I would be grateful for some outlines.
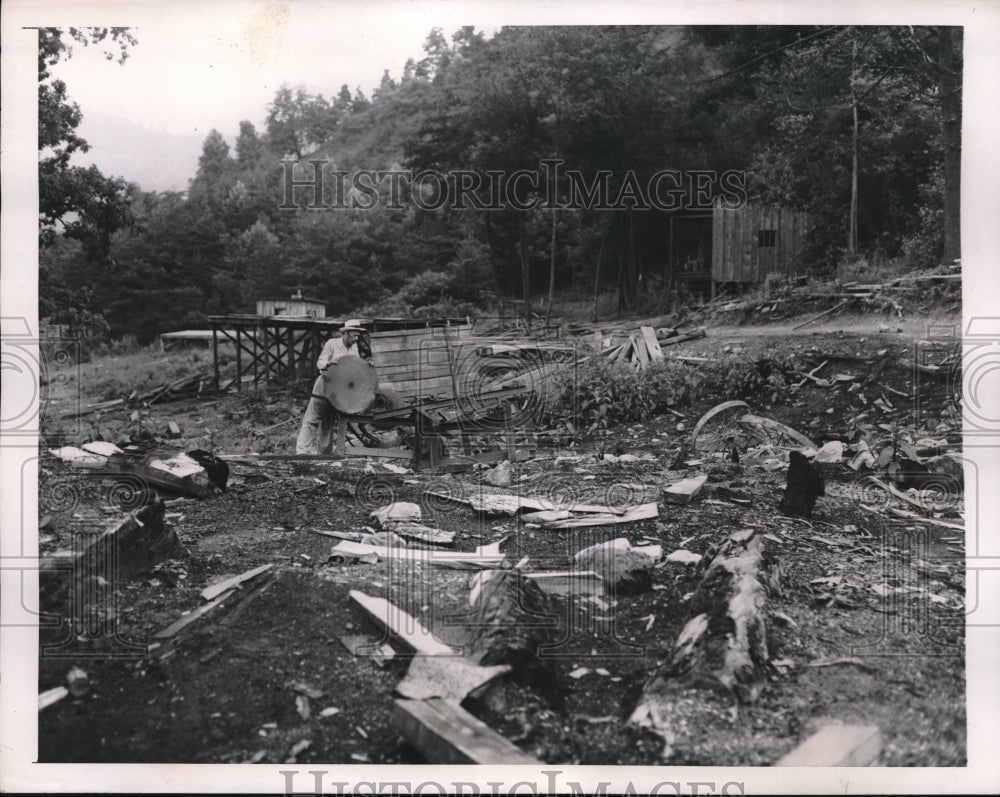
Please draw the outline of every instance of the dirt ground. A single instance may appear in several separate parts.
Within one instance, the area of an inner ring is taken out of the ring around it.
[[[485,490],[482,471],[452,475],[396,474],[374,458],[319,462],[232,460],[229,488],[213,498],[171,503],[169,516],[187,552],[130,581],[108,584],[87,619],[115,634],[75,633],[65,622],[41,629],[39,691],[60,685],[74,664],[88,672],[90,690],[39,712],[39,759],[44,762],[180,762],[419,763],[424,760],[389,725],[394,689],[408,670],[405,656],[382,662],[347,651],[342,636],[380,638],[378,630],[348,598],[350,589],[389,599],[416,616],[444,642],[460,646],[467,637],[471,572],[423,566],[329,562],[332,540],[312,529],[357,532],[374,525],[369,513],[393,499],[420,503],[426,524],[454,533],[457,551],[503,539],[508,563],[528,557],[527,570],[569,570],[574,552],[593,543],[616,538],[705,554],[736,530],[757,530],[781,569],[781,587],[768,604],[769,681],[758,702],[734,711],[731,697],[711,694],[718,716],[678,737],[667,764],[769,766],[828,721],[878,725],[885,743],[878,763],[887,766],[962,766],[966,759],[964,632],[964,536],[962,531],[894,516],[888,508],[913,509],[867,484],[845,464],[822,466],[827,485],[811,521],[785,517],[776,510],[787,477],[757,461],[688,456],[693,465],[670,469],[701,413],[732,396],[704,396],[680,414],[613,428],[603,440],[552,438],[515,469],[511,491],[532,497],[618,504],[659,503],[659,518],[605,527],[559,530],[528,528],[516,517],[478,515],[466,506],[427,495],[427,490],[463,497]],[[662,560],[654,566],[652,588],[638,595],[557,598],[555,623],[560,635],[553,690],[508,681],[466,707],[534,758],[549,764],[662,764],[663,739],[627,721],[647,679],[671,653],[701,574],[695,566]],[[853,330],[842,321],[814,330],[719,328],[668,353],[732,362],[791,353],[855,378],[827,388],[808,382],[795,392],[750,403],[754,411],[790,425],[817,442],[857,443],[859,425],[867,423],[876,436],[898,427],[960,445],[960,422],[949,380],[921,378],[897,362],[911,356],[920,329],[877,331],[881,322]],[[210,448],[219,454],[291,454],[306,389],[276,388],[151,406],[136,420],[123,408],[78,421],[58,417],[75,399],[66,385],[51,392],[46,419],[47,441],[78,443],[100,436],[117,442],[153,435],[162,449]],[[72,548],[75,535],[90,536],[125,516],[113,483],[90,479],[44,452],[39,467],[40,552]],[[153,634],[198,605],[203,587],[268,562],[276,566],[180,633],[173,644],[151,645]],[[664,485],[702,472],[708,485],[692,504],[678,506],[659,500]],[[962,524],[960,491],[935,514],[944,523]],[[725,488],[749,495],[750,507],[727,501]],[[598,460],[599,449],[609,455],[634,454],[638,461]],[[167,422],[179,424],[182,438],[165,440]],[[86,396],[89,363],[78,372]]]

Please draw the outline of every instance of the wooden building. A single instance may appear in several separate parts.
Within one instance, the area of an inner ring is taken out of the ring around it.
[[[303,297],[300,291],[288,298],[261,299],[256,301],[256,316],[280,316],[302,318],[326,318],[326,306],[322,300]]]
[[[808,225],[808,215],[803,212],[775,206],[748,203],[736,209],[726,209],[717,203],[712,214],[711,278],[714,286],[720,283],[734,283],[749,284],[762,282],[768,274],[775,273],[788,277],[804,274],[804,264],[801,257]]]

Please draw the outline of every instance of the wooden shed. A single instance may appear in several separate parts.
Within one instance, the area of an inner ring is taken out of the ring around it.
[[[261,299],[256,301],[256,315],[268,317],[275,316],[281,316],[301,318],[326,318],[326,305],[322,300],[303,297],[300,292],[288,298],[281,298]]]
[[[801,256],[808,226],[808,215],[804,212],[780,207],[749,203],[735,209],[726,209],[718,202],[713,210],[712,225],[712,283],[761,283],[769,273],[777,273],[789,277],[802,274],[804,268]]]

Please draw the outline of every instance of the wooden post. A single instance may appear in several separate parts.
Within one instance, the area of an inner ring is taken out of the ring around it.
[[[256,327],[252,330],[253,350],[253,364],[254,384],[256,388],[259,382],[258,365],[259,365],[260,353],[258,347],[258,331]]]
[[[504,417],[507,457],[510,462],[516,462],[516,457],[514,441],[514,435],[512,419],[513,410],[511,400],[504,401]]]
[[[347,418],[342,414],[338,413],[337,420],[338,427],[337,430],[337,440],[334,453],[336,457],[341,457],[345,456],[346,444]]]
[[[422,450],[423,438],[421,426],[422,426],[422,416],[418,409],[414,409],[413,420],[414,418],[414,440],[413,471],[420,472],[422,465]]]
[[[242,347],[240,338],[241,332],[241,327],[237,325],[235,331],[236,353],[236,380],[237,392],[242,392]]]
[[[218,329],[214,324],[212,330],[213,365],[214,369],[214,381],[216,390],[220,389],[220,376],[218,354],[218,342],[217,337]]]
[[[286,343],[288,359],[288,378],[294,380],[296,376],[294,342],[293,331],[290,326],[286,331]]]

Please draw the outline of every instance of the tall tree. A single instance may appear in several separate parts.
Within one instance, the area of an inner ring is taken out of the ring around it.
[[[95,167],[85,168],[69,164],[74,152],[87,152],[90,145],[76,132],[82,118],[79,105],[69,100],[65,83],[52,75],[52,68],[62,59],[72,57],[72,44],[103,46],[106,57],[123,64],[136,40],[127,28],[107,28],[71,29],[41,28],[38,32],[38,73],[39,225],[40,243],[44,246],[51,245],[59,233],[82,242],[87,257],[110,266],[109,251],[111,234],[130,223],[128,188],[124,179],[106,177]]]

